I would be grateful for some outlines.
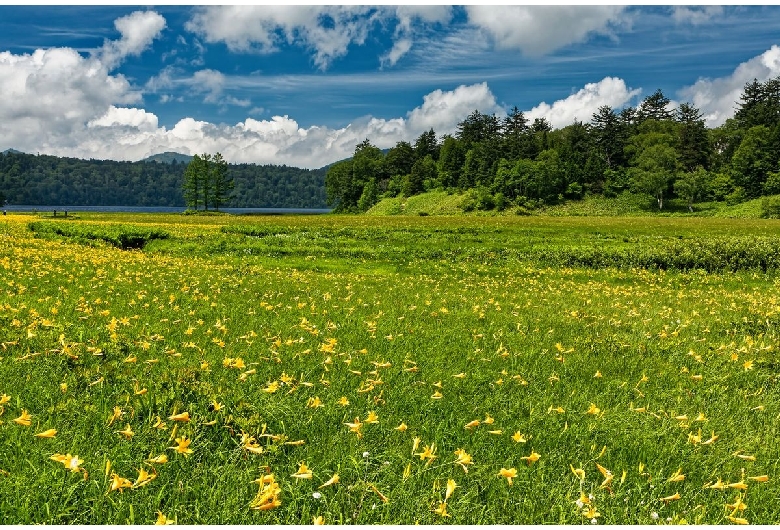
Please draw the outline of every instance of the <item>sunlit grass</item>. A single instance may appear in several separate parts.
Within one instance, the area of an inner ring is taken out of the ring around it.
[[[687,219],[592,219],[284,217],[260,218],[89,215],[71,221],[77,234],[117,225],[151,226],[171,237],[146,243],[143,251],[77,243],[72,235],[35,238],[27,226],[34,216],[8,215],[0,226],[0,521],[4,523],[151,523],[166,519],[189,524],[310,524],[319,516],[324,523],[479,524],[518,523],[610,524],[778,522],[777,331],[780,307],[776,267],[720,272],[565,266],[544,262],[543,249],[637,247],[659,249],[679,241],[702,246],[718,238],[776,238],[778,222]]]

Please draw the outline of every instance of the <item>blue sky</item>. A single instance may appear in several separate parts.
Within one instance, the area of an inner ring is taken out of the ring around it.
[[[576,119],[587,122],[600,105],[633,106],[659,88],[676,103],[687,101],[701,109],[712,127],[730,118],[745,82],[780,76],[780,6],[627,6],[605,5],[551,6],[285,6],[0,6],[0,142],[0,150],[8,148],[67,156],[137,160],[158,152],[222,152],[229,161],[285,164],[316,168],[349,155],[365,137],[383,148],[402,140],[412,140],[432,127],[439,135],[451,132],[472,110],[503,115],[515,105],[530,117],[544,117],[560,128]]]

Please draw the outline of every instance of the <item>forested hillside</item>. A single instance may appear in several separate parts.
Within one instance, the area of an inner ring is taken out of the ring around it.
[[[356,147],[353,158],[331,165],[326,176],[327,198],[337,211],[354,212],[366,210],[383,197],[412,196],[430,190],[468,191],[465,209],[502,209],[514,204],[527,209],[591,195],[615,196],[626,191],[654,196],[659,211],[670,197],[682,198],[691,210],[697,201],[711,200],[735,203],[762,196],[780,193],[780,77],[762,83],[755,80],[745,86],[734,116],[717,128],[708,128],[700,111],[688,102],[674,107],[659,89],[638,106],[618,110],[602,105],[587,123],[578,121],[555,131],[545,119],[530,121],[516,107],[503,119],[475,111],[460,122],[455,135],[438,137],[433,129],[421,135],[412,143],[403,140],[385,154],[367,139]]]
[[[163,163],[154,161],[126,162],[75,159],[41,155],[32,155],[9,151],[0,155],[0,190],[9,204],[42,205],[158,206],[185,207],[182,188],[184,171],[188,164],[181,162]],[[229,175],[236,184],[226,207],[306,208],[325,208],[324,171],[272,165],[237,164],[229,166]]]

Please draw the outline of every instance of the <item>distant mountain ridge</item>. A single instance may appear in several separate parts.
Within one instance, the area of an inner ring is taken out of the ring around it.
[[[26,154],[21,151],[11,148],[9,148],[4,151],[2,151],[2,154]]]
[[[174,162],[181,163],[189,163],[193,158],[193,156],[180,153],[172,152],[165,152],[150,156],[140,161],[143,162],[151,162],[166,163],[170,164]]]

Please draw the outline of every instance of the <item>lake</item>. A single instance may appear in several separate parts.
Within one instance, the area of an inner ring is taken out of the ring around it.
[[[6,205],[3,209],[10,212],[51,212],[55,211],[72,213],[83,212],[141,213],[181,213],[185,211],[186,207],[152,207],[130,206],[68,206],[54,205],[50,206],[14,205]],[[222,208],[220,212],[236,215],[314,215],[330,213],[331,209],[279,208]]]

